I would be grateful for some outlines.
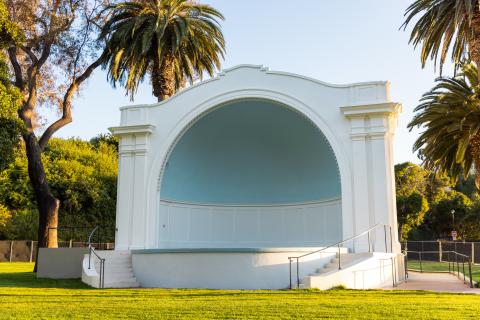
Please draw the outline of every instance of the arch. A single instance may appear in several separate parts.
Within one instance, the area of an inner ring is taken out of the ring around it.
[[[159,192],[161,195],[161,182],[165,164],[168,159],[170,152],[174,148],[175,144],[186,131],[197,121],[210,112],[232,101],[250,99],[261,99],[271,101],[286,106],[291,109],[300,114],[316,126],[323,134],[331,147],[336,159],[341,183],[341,198],[348,201],[342,201],[341,205],[343,233],[349,235],[353,232],[354,221],[351,197],[351,176],[347,158],[342,145],[337,137],[318,111],[317,106],[310,106],[299,100],[293,97],[277,91],[260,89],[244,89],[225,92],[216,96],[208,98],[201,102],[187,113],[184,114],[168,134],[162,145],[153,156],[154,159],[150,165],[150,171],[149,180],[147,184],[147,191],[150,193],[148,197],[148,206],[147,210],[148,214],[145,233],[146,243],[153,248],[159,245],[159,239],[157,230],[159,230],[159,222],[156,216],[158,213],[160,201]]]
[[[307,118],[288,106],[263,99],[243,99],[231,101],[207,111],[191,125],[186,127],[168,151],[161,180],[161,200],[187,202],[199,204],[266,205],[313,202],[340,197],[340,179],[338,165],[331,147],[322,132]]]

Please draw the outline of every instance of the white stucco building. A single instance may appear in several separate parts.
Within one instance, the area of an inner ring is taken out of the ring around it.
[[[397,235],[393,165],[393,144],[400,104],[389,101],[389,82],[369,82],[344,85],[334,85],[298,75],[270,70],[261,66],[241,65],[220,73],[217,77],[188,88],[162,103],[121,107],[121,125],[110,130],[120,138],[118,192],[115,252],[106,253],[105,281],[109,281],[109,263],[131,263],[136,283],[149,287],[272,288],[285,288],[297,275],[301,285],[321,288],[340,283],[353,287],[378,287],[402,276],[401,260],[396,256],[400,251]],[[299,259],[299,269],[290,268],[289,258],[316,251],[358,235],[355,239]],[[84,277],[86,282],[93,283],[94,272]],[[340,272],[336,266],[339,257],[343,261]],[[119,278],[112,275],[112,287]]]

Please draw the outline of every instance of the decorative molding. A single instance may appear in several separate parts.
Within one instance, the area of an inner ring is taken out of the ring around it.
[[[227,207],[231,208],[238,207],[256,208],[271,207],[296,207],[321,204],[338,203],[341,201],[341,197],[336,197],[334,198],[324,199],[315,201],[311,201],[290,203],[286,203],[256,204],[222,204],[204,203],[192,202],[180,201],[165,199],[161,199],[160,202],[165,204],[172,205],[199,206],[203,207],[222,208]]]
[[[127,125],[125,126],[111,127],[107,129],[114,135],[117,136],[127,135],[140,134],[150,134],[154,132],[155,126],[149,124],[146,124],[142,125]]]
[[[161,106],[193,89],[203,86],[210,82],[219,80],[238,70],[249,69],[257,70],[268,75],[280,76],[298,79],[314,83],[323,86],[331,88],[346,88],[344,89],[363,87],[385,87],[388,92],[389,82],[387,81],[378,81],[360,82],[344,84],[334,84],[326,82],[310,77],[288,72],[271,70],[267,67],[263,65],[247,64],[241,64],[233,67],[224,69],[221,71],[214,77],[196,83],[179,91],[168,99],[157,103],[136,105],[122,106],[120,109],[121,111],[129,109],[144,108],[149,108]],[[353,101],[358,100],[354,98]]]
[[[402,110],[402,105],[398,103],[392,102],[388,102],[384,103],[370,104],[348,106],[340,107],[341,112],[348,118],[360,118],[368,116],[385,116],[398,115]]]

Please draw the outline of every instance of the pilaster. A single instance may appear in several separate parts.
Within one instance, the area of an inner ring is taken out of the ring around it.
[[[145,236],[146,202],[145,195],[147,194],[146,189],[148,157],[149,149],[149,136],[154,131],[154,126],[146,124],[144,125],[136,125],[108,128],[112,133],[120,138],[119,147],[119,174],[118,179],[115,248],[119,250],[139,249],[145,247]]]
[[[352,165],[353,179],[353,199],[354,215],[356,228],[355,233],[360,233],[377,224],[385,224],[392,227],[393,250],[398,250],[397,221],[395,198],[394,177],[393,141],[398,115],[401,111],[401,104],[388,102],[386,103],[341,107],[342,113],[350,120],[351,128]],[[375,251],[385,251],[385,238],[383,229],[378,229],[371,237]],[[387,247],[390,251],[390,232],[387,228]],[[358,241],[365,247],[365,241]]]

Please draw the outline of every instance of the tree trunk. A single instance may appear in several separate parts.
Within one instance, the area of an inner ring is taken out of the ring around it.
[[[161,65],[160,65],[158,60],[154,60],[152,72],[151,76],[152,86],[153,95],[158,98],[159,103],[160,102],[166,99],[175,94],[177,88],[176,83],[174,65],[174,56],[171,54],[166,54],[163,59]]]
[[[475,168],[475,184],[477,188],[480,188],[480,132],[477,133],[477,134],[470,139],[470,144],[469,142],[470,150],[470,154],[473,160],[473,161]]]
[[[399,241],[402,242],[403,240],[403,229],[404,225],[403,223],[399,223]]]
[[[470,42],[469,44],[470,48],[469,49],[470,58],[476,65],[478,70],[477,72],[477,76],[480,83],[480,8],[479,10],[478,5],[477,3],[477,7],[473,16],[472,20],[473,38]]]
[[[25,142],[26,153],[28,161],[28,173],[35,195],[39,214],[38,237],[38,248],[44,247],[53,248],[58,248],[57,236],[58,216],[59,200],[55,198],[51,192],[47,181],[45,172],[41,157],[41,151],[36,137],[34,133],[25,133],[23,137]],[[37,262],[35,265],[34,271],[37,271]],[[38,249],[37,251],[37,259],[38,257]]]

